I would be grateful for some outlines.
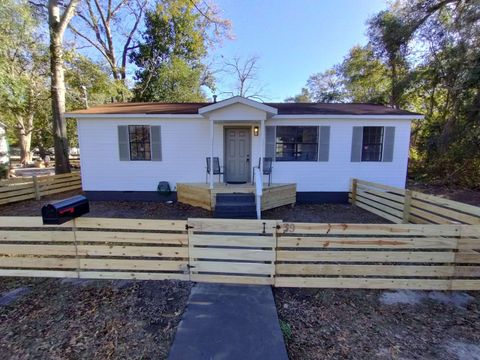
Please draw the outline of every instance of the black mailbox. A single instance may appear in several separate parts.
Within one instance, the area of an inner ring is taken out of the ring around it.
[[[89,203],[87,198],[83,195],[75,196],[48,204],[42,207],[42,216],[44,225],[57,225],[62,224],[89,212]]]

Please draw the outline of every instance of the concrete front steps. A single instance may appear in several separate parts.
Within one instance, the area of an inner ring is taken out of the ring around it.
[[[218,193],[216,196],[216,203],[214,213],[214,218],[246,219],[256,219],[256,212],[255,195],[251,193]]]

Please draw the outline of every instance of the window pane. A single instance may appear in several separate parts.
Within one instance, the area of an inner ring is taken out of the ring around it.
[[[383,127],[364,127],[363,130],[362,158],[362,161],[381,161],[382,157],[383,141]]]
[[[143,125],[130,125],[129,128],[130,154],[130,160],[151,160],[150,143],[150,127]]]
[[[318,127],[312,126],[278,126],[276,129],[276,161],[316,161],[318,158]]]

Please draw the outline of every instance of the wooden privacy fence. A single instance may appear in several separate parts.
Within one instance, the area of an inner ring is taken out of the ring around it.
[[[314,287],[398,289],[480,290],[480,225],[362,224],[336,224],[288,223],[272,220],[189,219],[188,221],[96,218],[83,218],[58,226],[42,226],[40,217],[0,217],[0,276],[67,277],[101,279],[125,279],[158,280],[169,279],[246,284],[260,284],[293,287]]]
[[[0,180],[0,204],[6,204],[31,199],[39,199],[44,196],[69,191],[83,188],[82,187],[80,172],[74,172],[66,174],[46,176],[38,176],[16,178],[5,180]]]
[[[480,224],[480,207],[474,206],[432,195],[424,194],[420,192],[388,186],[356,179],[352,179],[349,199],[352,204],[371,212],[395,223],[444,224]]]

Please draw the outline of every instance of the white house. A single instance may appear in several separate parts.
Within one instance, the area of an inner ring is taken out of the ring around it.
[[[90,198],[147,199],[155,193],[159,181],[168,181],[174,192],[178,183],[207,183],[211,189],[218,184],[218,176],[206,176],[206,158],[218,157],[220,164],[225,167],[222,182],[251,183],[254,167],[260,158],[268,157],[273,159],[272,183],[296,183],[297,201],[346,201],[351,177],[399,187],[405,187],[409,147],[411,120],[422,119],[422,115],[379,105],[350,103],[262,103],[239,97],[235,97],[215,103],[131,103],[111,104],[69,113],[68,117],[77,119],[79,141],[81,152],[81,168],[84,190]]]

